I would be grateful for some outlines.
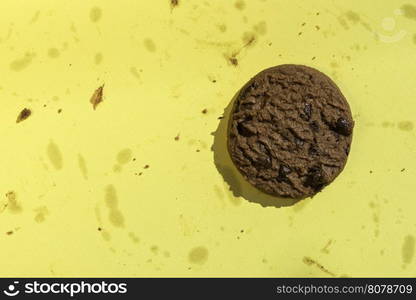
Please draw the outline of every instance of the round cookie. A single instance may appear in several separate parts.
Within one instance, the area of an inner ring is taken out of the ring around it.
[[[281,65],[264,70],[251,79],[241,90],[235,100],[228,124],[228,150],[234,164],[248,182],[260,190],[270,195],[300,199],[314,195],[336,178],[344,168],[350,149],[354,124],[348,103],[335,83],[326,75],[315,69],[300,65]]]

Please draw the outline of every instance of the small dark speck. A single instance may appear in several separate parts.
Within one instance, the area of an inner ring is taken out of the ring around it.
[[[179,135],[175,136],[174,140],[177,141],[179,141],[180,137],[180,134],[177,134]]]
[[[19,114],[17,118],[16,123],[18,123],[28,118],[32,113],[30,109],[24,108]]]
[[[224,118],[223,116],[219,116],[218,119],[220,120]]]
[[[316,15],[319,16],[320,14],[320,12],[317,12]]]
[[[207,114],[208,110],[206,108],[202,110],[203,115],[204,114]]]
[[[43,107],[47,107],[46,103],[45,105],[44,103]]]
[[[142,174],[142,172],[141,172],[137,175],[141,176]]]
[[[170,0],[171,7],[173,8],[177,6],[178,6],[179,2],[179,0]]]
[[[304,24],[303,22],[301,26],[305,26],[306,24],[306,22],[304,22]]]
[[[241,233],[245,233],[244,232],[243,228],[242,230],[240,230]]]
[[[238,61],[237,58],[233,57],[230,57],[229,60],[232,65],[237,66],[238,65]]]
[[[13,231],[9,231],[5,233],[8,235],[10,235],[14,233]]]
[[[98,231],[102,231],[102,228],[100,227],[97,228]]]
[[[58,109],[57,113],[58,111],[58,114],[62,112],[62,109]]]
[[[150,166],[149,165],[145,165],[144,168],[144,169],[148,169]]]
[[[405,170],[405,168],[401,169],[401,172],[404,172]]]
[[[317,25],[315,26],[316,30],[320,30],[320,26]]]
[[[312,60],[315,60],[316,59],[315,55],[313,58],[312,56]]]
[[[199,148],[198,150],[197,148],[196,152],[200,152]]]
[[[267,45],[272,46],[272,43],[271,42]]]
[[[301,36],[302,34],[302,32],[299,32],[298,35]]]
[[[132,161],[136,161],[136,158],[133,158]]]
[[[216,83],[217,82],[214,78],[214,80],[212,80],[212,83]]]
[[[368,172],[371,174],[374,172],[371,170]]]

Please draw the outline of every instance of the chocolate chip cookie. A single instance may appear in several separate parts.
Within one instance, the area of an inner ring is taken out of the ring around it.
[[[248,182],[260,190],[270,195],[300,199],[312,196],[334,180],[344,168],[350,149],[354,124],[348,102],[334,82],[329,77],[317,70],[310,67],[299,65],[281,65],[264,70],[251,79],[239,92],[232,109],[228,129],[228,150],[233,162]]]

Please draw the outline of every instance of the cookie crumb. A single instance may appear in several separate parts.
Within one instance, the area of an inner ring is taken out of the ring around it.
[[[204,114],[207,114],[208,110],[206,108],[202,110],[203,115]]]
[[[237,66],[238,65],[238,61],[236,57],[230,57],[229,60],[232,65]]]
[[[11,229],[11,231],[6,232],[7,235],[12,235],[14,233]]]
[[[26,108],[24,108],[19,114],[17,118],[16,123],[18,123],[27,119],[32,113],[30,109]]]
[[[177,6],[179,5],[179,0],[170,0],[171,7],[172,9]]]
[[[98,231],[102,231],[102,228],[100,227],[97,228]]]
[[[57,113],[58,112],[59,115],[62,111],[62,109],[58,109]]]
[[[95,110],[98,104],[102,102],[103,100],[103,91],[104,85],[103,85],[96,89],[94,93],[90,99],[90,102],[93,106],[94,111]]]
[[[149,165],[145,165],[144,168],[144,169],[148,169],[150,166]]]
[[[179,141],[180,137],[180,134],[177,134],[177,136],[175,136],[174,140],[177,141]]]
[[[402,167],[401,172],[404,172],[405,170],[405,168],[403,168]]]

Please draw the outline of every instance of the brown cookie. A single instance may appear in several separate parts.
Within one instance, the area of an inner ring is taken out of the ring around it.
[[[233,162],[248,182],[260,190],[270,195],[300,199],[314,195],[336,178],[344,168],[350,149],[354,124],[348,103],[335,83],[327,76],[315,69],[300,65],[282,65],[262,71],[249,81],[241,90],[235,101],[230,117],[228,133],[228,150]]]

